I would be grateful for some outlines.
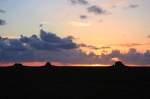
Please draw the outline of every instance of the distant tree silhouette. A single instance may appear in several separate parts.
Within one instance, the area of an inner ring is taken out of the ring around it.
[[[15,63],[13,66],[13,68],[19,70],[17,69],[21,69],[24,65],[23,65],[20,63]]]
[[[17,67],[18,65],[19,67],[24,66],[20,63],[16,63],[13,65]]]
[[[123,69],[126,67],[121,61],[118,61],[113,64],[113,68],[118,70]]]
[[[45,65],[45,67],[52,67],[53,65],[49,62],[48,61]]]

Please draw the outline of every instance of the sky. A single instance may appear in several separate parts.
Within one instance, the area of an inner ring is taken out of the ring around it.
[[[15,62],[50,61],[56,64],[67,65],[97,65],[99,64],[104,65],[108,65],[112,64],[115,60],[120,60],[129,65],[150,65],[150,25],[149,0],[0,0],[0,36],[1,34],[0,43],[0,63]]]

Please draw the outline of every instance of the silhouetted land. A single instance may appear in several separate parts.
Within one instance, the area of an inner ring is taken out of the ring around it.
[[[11,99],[15,97],[15,98],[24,99],[34,99],[39,98],[43,99],[47,97],[49,98],[47,99],[62,99],[66,98],[71,99],[85,99],[89,98],[93,99],[98,98],[98,99],[105,98],[116,98],[125,99],[129,98],[136,99],[143,98],[141,99],[150,98],[149,89],[150,91],[150,68],[138,67],[133,68],[125,66],[119,62],[114,65],[110,67],[89,67],[83,68],[85,67],[59,67],[53,66],[49,63],[47,63],[45,67],[27,67],[20,64],[15,64],[14,66],[5,68],[0,68],[0,99]]]

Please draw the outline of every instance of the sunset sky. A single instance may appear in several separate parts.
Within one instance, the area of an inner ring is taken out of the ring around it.
[[[150,5],[150,0],[0,0],[0,34],[2,38],[0,40],[0,63],[10,62],[27,61],[50,61],[59,64],[68,65],[94,65],[101,64],[105,65],[112,64],[114,61],[119,60],[124,61],[124,63],[131,65],[150,65],[150,46]],[[16,55],[16,58],[11,56]]]

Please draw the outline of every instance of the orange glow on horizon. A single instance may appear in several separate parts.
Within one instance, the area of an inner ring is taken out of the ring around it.
[[[66,64],[66,66],[81,67],[107,67],[111,65],[99,64]]]
[[[23,62],[22,64],[26,66],[33,66],[40,67],[44,66],[46,62],[37,62],[33,61],[35,62]]]
[[[58,62],[51,62],[51,64],[57,67],[57,66],[60,67],[58,66],[64,67],[62,66],[75,67],[109,67],[113,65],[111,64],[65,64]],[[19,62],[26,66],[33,67],[41,67],[45,65],[47,63],[45,62],[38,62],[32,61],[34,62]],[[9,67],[14,65],[14,63],[9,63],[11,62],[7,63],[0,63],[0,67]],[[135,67],[140,67],[140,65],[130,64],[124,64],[127,66],[132,67],[130,68]],[[116,61],[120,59],[117,58],[113,58],[112,61],[113,59],[115,63],[115,59]],[[149,65],[144,65],[146,66],[141,66],[144,67],[149,67]]]

